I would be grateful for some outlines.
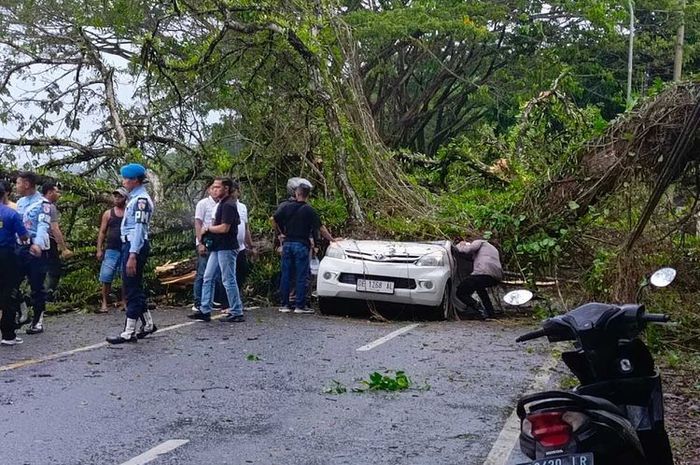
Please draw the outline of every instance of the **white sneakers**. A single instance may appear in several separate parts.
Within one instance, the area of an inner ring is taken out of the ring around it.
[[[280,307],[279,306],[278,311],[282,313],[292,313],[292,312],[296,314],[312,314],[316,312],[312,309],[308,308],[301,309],[297,308],[293,310],[291,308],[287,307]]]
[[[22,339],[18,337],[14,338],[16,339],[10,340],[3,340],[5,339],[0,340],[0,345],[11,346],[20,344],[24,343]]]
[[[314,310],[310,308],[306,308],[300,309],[301,308],[296,308],[294,311],[295,314],[313,314],[314,312]]]

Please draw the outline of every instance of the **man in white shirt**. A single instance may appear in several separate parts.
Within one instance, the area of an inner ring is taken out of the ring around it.
[[[204,273],[206,267],[209,254],[206,244],[207,238],[202,236],[203,227],[209,228],[212,224],[213,219],[217,204],[216,200],[210,195],[210,191],[211,185],[207,189],[207,196],[198,202],[196,206],[194,220],[196,237],[195,241],[198,260],[197,259],[196,275],[194,285],[194,300],[193,311],[198,311],[201,303],[202,286]]]
[[[233,188],[232,195],[237,201],[237,206],[240,219],[237,234],[237,239],[239,246],[239,251],[237,256],[236,273],[237,282],[239,290],[242,293],[244,283],[247,277],[249,270],[248,257],[248,253],[253,254],[255,253],[253,246],[252,239],[248,219],[248,211],[246,205],[240,202],[241,192],[240,182],[233,182]]]

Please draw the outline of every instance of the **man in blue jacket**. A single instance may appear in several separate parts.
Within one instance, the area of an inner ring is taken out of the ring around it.
[[[16,211],[6,205],[8,193],[5,189],[5,184],[0,181],[0,309],[2,316],[0,320],[0,328],[1,336],[0,345],[10,346],[23,343],[22,339],[16,337],[16,331],[15,317],[19,309],[19,290],[20,280],[17,273],[17,260],[15,252],[17,238],[23,243],[28,240],[28,234],[21,217]]]

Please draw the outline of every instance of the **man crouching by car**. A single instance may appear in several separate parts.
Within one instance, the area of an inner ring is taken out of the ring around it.
[[[302,183],[295,189],[296,201],[283,203],[278,209],[273,218],[283,237],[282,252],[282,268],[280,285],[281,306],[278,311],[285,313],[291,312],[289,298],[292,276],[295,276],[296,294],[294,313],[305,314],[315,312],[306,305],[307,282],[309,271],[310,249],[311,245],[310,238],[313,238],[314,243],[318,243],[320,223],[320,219],[317,213],[307,202],[311,189],[308,184]]]
[[[502,279],[503,275],[499,252],[494,246],[487,241],[482,239],[477,239],[470,242],[460,242],[455,246],[459,252],[470,256],[473,262],[473,271],[458,287],[456,293],[457,297],[467,305],[478,309],[477,303],[472,297],[472,293],[476,292],[480,299],[484,307],[482,317],[491,319],[494,315],[494,309],[486,289],[498,285]]]

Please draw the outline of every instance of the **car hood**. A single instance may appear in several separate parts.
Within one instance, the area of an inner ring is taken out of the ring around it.
[[[361,256],[366,256],[371,259],[376,259],[381,257],[388,258],[412,258],[416,259],[431,252],[449,250],[449,242],[445,241],[439,242],[406,242],[390,241],[368,240],[346,240],[337,243],[348,255],[353,256],[357,255],[357,259]]]

